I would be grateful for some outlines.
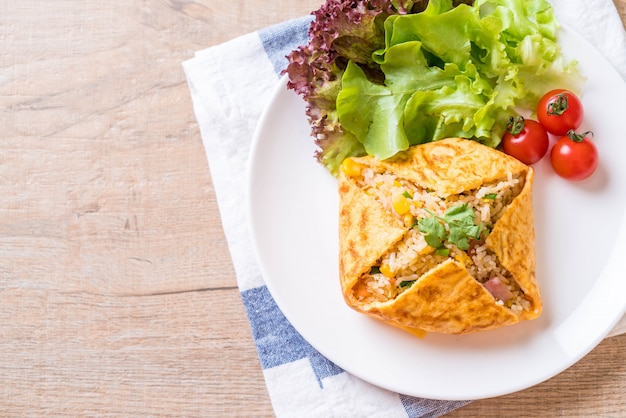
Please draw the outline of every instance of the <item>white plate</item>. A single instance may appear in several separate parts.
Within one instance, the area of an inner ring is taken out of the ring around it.
[[[544,302],[543,314],[539,319],[496,330],[463,336],[430,334],[420,339],[351,310],[343,301],[338,278],[338,198],[335,179],[313,159],[314,147],[302,99],[286,87],[286,79],[282,79],[261,119],[253,142],[248,189],[249,221],[259,263],[269,290],[286,317],[310,344],[334,363],[361,379],[395,392],[433,399],[464,400],[497,396],[524,389],[548,379],[572,365],[595,347],[622,316],[626,307],[626,138],[624,131],[626,83],[614,69],[586,40],[569,30],[563,30],[560,39],[565,54],[579,60],[581,70],[587,78],[582,95],[586,116],[582,129],[592,131],[600,154],[600,168],[590,179],[577,183],[568,182],[553,174],[547,157],[536,165],[534,199],[537,263],[537,275]]]

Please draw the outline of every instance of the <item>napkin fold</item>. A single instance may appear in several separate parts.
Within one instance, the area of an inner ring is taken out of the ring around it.
[[[305,16],[244,35],[222,44],[199,51],[183,65],[209,166],[224,230],[229,247],[243,303],[247,312],[260,361],[274,411],[278,417],[438,417],[464,405],[470,401],[447,401],[423,399],[390,392],[367,383],[347,373],[324,357],[302,338],[280,311],[266,287],[257,263],[246,223],[245,200],[247,164],[252,137],[260,116],[287,63],[285,56],[298,46],[307,42],[311,16]],[[587,38],[617,69],[626,80],[626,33],[612,0],[553,0],[553,4],[559,20]],[[626,319],[613,330],[612,335],[626,331]]]

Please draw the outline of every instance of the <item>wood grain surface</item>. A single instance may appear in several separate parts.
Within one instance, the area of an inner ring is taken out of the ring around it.
[[[257,29],[311,12],[322,0],[242,0],[223,2],[212,0],[75,1],[71,0],[3,0],[0,4],[0,233],[0,416],[135,416],[272,417],[273,413],[239,293],[220,222],[215,197],[181,62],[192,57],[194,52]],[[575,366],[538,386],[508,396],[478,401],[449,415],[457,417],[536,416],[626,416],[626,335],[607,339]],[[614,0],[624,22],[626,15],[626,0]]]

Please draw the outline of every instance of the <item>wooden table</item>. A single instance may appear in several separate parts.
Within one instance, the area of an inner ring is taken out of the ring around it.
[[[269,416],[273,414],[226,246],[209,173],[181,64],[199,50],[276,22],[306,14],[320,5],[322,0],[144,1],[3,0],[0,4],[0,179],[0,416],[150,415],[155,416]],[[605,340],[589,355],[564,373],[531,389],[500,398],[478,401],[450,415],[459,416],[534,416],[626,416],[626,335]],[[626,19],[626,0],[615,0],[622,17]]]

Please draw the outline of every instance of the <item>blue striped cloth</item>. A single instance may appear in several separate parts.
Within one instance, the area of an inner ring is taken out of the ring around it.
[[[209,165],[222,220],[243,302],[246,309],[269,394],[276,416],[284,417],[438,417],[464,405],[470,401],[447,401],[423,399],[390,392],[367,383],[347,373],[317,352],[292,326],[277,306],[265,285],[254,256],[247,225],[242,220],[246,219],[245,206],[246,169],[251,140],[258,120],[287,63],[285,56],[298,46],[307,42],[307,34],[311,17],[307,16],[257,31],[196,53],[195,57],[183,64]],[[626,39],[622,25],[611,0],[593,0],[596,14],[599,10],[602,25],[590,25],[589,1],[552,1],[560,18],[575,28],[585,26],[586,34],[598,37],[596,44],[601,50],[603,39],[618,39],[617,45],[608,46],[620,50],[618,55],[602,50],[625,75],[626,64],[623,53]]]

